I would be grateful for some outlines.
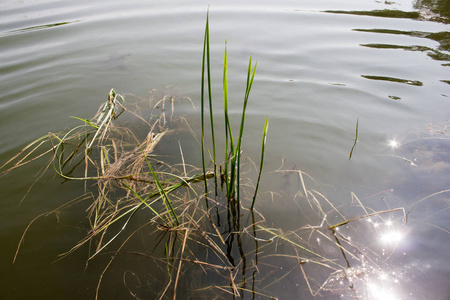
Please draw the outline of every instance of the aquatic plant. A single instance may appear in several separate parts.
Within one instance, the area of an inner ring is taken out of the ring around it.
[[[240,193],[241,159],[243,136],[246,114],[249,98],[255,75],[257,64],[252,65],[252,57],[250,57],[247,72],[246,86],[238,136],[236,142],[233,136],[232,127],[228,109],[229,105],[228,96],[228,84],[227,71],[228,67],[227,54],[227,49],[225,44],[223,68],[223,75],[224,111],[225,145],[223,166],[220,167],[221,172],[220,177],[222,181],[221,185],[225,185],[225,193],[229,202],[236,201],[237,205],[240,206]],[[209,12],[206,21],[202,63],[201,105],[202,143],[202,160],[203,172],[206,173],[205,137],[204,139],[205,127],[205,113],[206,103],[204,95],[205,93],[205,68],[207,75],[206,79],[208,90],[208,98],[212,148],[212,160],[215,177],[214,187],[216,197],[218,193],[217,167],[213,110],[214,112],[211,89],[210,54],[209,19]],[[268,118],[266,118],[263,133],[263,140],[261,154],[260,168],[255,191],[251,207],[253,209],[260,180],[264,161],[264,156],[265,144],[268,127]],[[205,180],[205,192],[208,196],[207,182]]]
[[[144,289],[147,296],[157,299],[176,298],[182,288],[185,298],[216,296],[240,297],[244,295],[274,299],[277,293],[271,288],[290,279],[300,283],[300,291],[307,291],[314,296],[329,293],[345,294],[355,298],[367,296],[366,280],[379,275],[386,258],[376,246],[366,244],[367,232],[373,237],[379,236],[381,231],[375,224],[386,222],[405,223],[407,214],[402,207],[372,210],[353,193],[350,204],[337,206],[313,185],[320,186],[309,175],[300,170],[279,168],[274,174],[283,174],[288,181],[293,174],[297,184],[293,197],[287,191],[271,192],[272,199],[276,205],[287,208],[305,224],[293,230],[268,227],[263,215],[255,209],[255,205],[264,163],[265,146],[269,122],[266,117],[262,138],[260,161],[256,185],[249,198],[244,198],[242,168],[243,134],[248,103],[256,69],[249,57],[245,94],[237,139],[233,135],[229,112],[227,73],[228,62],[226,45],[224,53],[223,78],[225,138],[224,161],[219,165],[216,156],[210,62],[209,16],[207,16],[203,48],[201,95],[201,134],[202,168],[185,164],[180,144],[181,165],[168,164],[155,154],[155,148],[168,134],[181,117],[173,116],[173,98],[165,96],[155,104],[146,103],[151,109],[148,115],[129,108],[131,104],[113,90],[92,119],[77,118],[82,124],[61,133],[53,133],[35,140],[2,166],[2,175],[47,155],[50,159],[44,171],[51,167],[65,181],[75,180],[95,183],[84,187],[88,192],[48,213],[36,217],[25,229],[14,258],[16,260],[25,235],[33,222],[41,216],[52,214],[83,201],[90,201],[86,216],[90,227],[85,237],[65,253],[61,254],[61,258],[89,244],[88,262],[107,257],[96,288],[96,299],[103,293],[102,285],[106,273],[120,256],[136,257],[136,267],[139,258],[146,257],[153,267],[141,274],[130,272],[133,264],[128,263],[121,279],[134,299]],[[206,124],[205,111],[208,107],[211,131],[212,155],[212,170],[207,170]],[[127,286],[125,278],[127,274],[149,278],[147,285]],[[137,130],[132,122],[125,127],[116,121],[121,115],[127,115],[146,129]],[[142,248],[127,249],[127,244],[143,232]],[[172,109],[169,122],[164,107],[166,99],[171,99]],[[214,177],[214,195],[207,189]],[[249,210],[243,203],[245,199],[252,201]],[[358,120],[355,140],[349,159],[358,138]],[[204,183],[204,189],[194,183]],[[295,202],[296,210],[289,209]],[[146,248],[147,241],[153,242]],[[193,282],[193,276],[199,279]]]

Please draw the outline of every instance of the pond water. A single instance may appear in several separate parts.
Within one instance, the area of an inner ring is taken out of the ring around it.
[[[4,1],[0,4],[0,164],[4,163],[27,144],[50,131],[57,132],[80,123],[70,116],[89,118],[95,113],[111,88],[130,99],[135,95],[146,98],[153,91],[180,99],[188,96],[198,108],[200,104],[201,60],[206,13],[209,6],[213,92],[216,119],[221,122],[223,105],[222,84],[223,50],[227,42],[230,109],[232,121],[239,121],[245,89],[245,79],[249,55],[258,65],[247,113],[243,153],[258,165],[265,116],[270,120],[262,185],[256,208],[266,218],[266,227],[291,232],[307,224],[320,226],[322,219],[309,215],[304,191],[325,196],[348,220],[371,213],[403,207],[408,214],[406,225],[400,210],[355,221],[352,227],[340,226],[342,238],[356,258],[349,262],[345,281],[342,273],[320,272],[297,260],[283,259],[277,255],[295,255],[280,236],[260,253],[260,261],[250,249],[247,263],[256,265],[247,274],[258,273],[259,279],[240,286],[242,298],[263,299],[268,295],[281,299],[312,299],[308,284],[315,290],[323,286],[319,299],[450,299],[449,206],[450,151],[448,125],[450,117],[450,33],[448,1],[307,0],[303,1],[69,1]],[[57,215],[40,218],[30,227],[15,263],[13,259],[22,234],[29,223],[40,214],[51,211],[84,192],[84,183],[61,184],[61,179],[49,171],[28,191],[45,161],[41,160],[1,177],[0,184],[3,196],[0,206],[1,230],[2,299],[94,299],[99,278],[113,250],[86,265],[88,248],[84,247],[59,261],[57,255],[69,250],[84,236],[89,225],[81,209],[65,209]],[[158,284],[165,275],[144,257],[130,259],[124,255],[106,271],[98,297],[102,299],[154,299],[165,287]],[[227,285],[210,273],[188,270],[182,272],[177,299],[233,299],[232,295],[219,285]],[[200,167],[199,149],[183,132],[175,137],[185,143],[186,160]],[[315,236],[309,243],[332,257],[337,251]],[[177,141],[159,147],[159,153],[179,156]],[[186,115],[194,131],[199,132],[199,110]],[[155,246],[156,236],[148,234],[145,239],[149,249]],[[200,295],[193,292],[214,285],[221,287]],[[360,255],[369,257],[371,268],[367,270]],[[343,220],[333,216],[328,222],[332,225]],[[298,169],[303,172],[304,186],[298,179]],[[349,156],[358,130],[358,142]],[[370,228],[367,219],[375,224]]]

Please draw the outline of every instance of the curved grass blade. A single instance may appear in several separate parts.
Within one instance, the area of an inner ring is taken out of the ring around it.
[[[0,172],[0,177],[8,173],[14,169],[24,165],[41,157],[54,150],[51,148],[40,154],[27,160],[26,159],[44,144],[48,138],[48,135],[44,135],[30,143],[26,146],[10,159],[1,166],[0,169],[1,170],[11,163],[17,160],[14,165],[10,167],[6,170]],[[19,158],[23,153],[24,157]],[[32,149],[29,148],[33,147]],[[30,149],[29,151],[26,150]]]

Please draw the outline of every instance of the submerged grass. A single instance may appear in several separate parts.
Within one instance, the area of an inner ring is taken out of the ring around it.
[[[61,257],[89,244],[88,262],[108,256],[96,288],[96,298],[100,296],[105,275],[119,256],[136,257],[136,271],[133,276],[147,283],[131,286],[125,281],[125,275],[130,273],[129,264],[124,271],[124,285],[132,296],[137,299],[151,291],[154,299],[182,298],[229,297],[258,297],[274,299],[278,291],[273,288],[289,280],[300,282],[298,294],[308,291],[313,297],[330,292],[359,297],[357,285],[364,281],[361,277],[368,278],[380,274],[385,257],[379,250],[366,247],[366,234],[350,238],[350,234],[362,232],[378,236],[379,231],[372,220],[383,221],[386,214],[396,221],[395,214],[402,209],[404,222],[407,217],[403,208],[374,211],[369,209],[352,193],[352,199],[356,199],[358,205],[336,206],[315,188],[309,188],[310,175],[296,169],[276,171],[286,176],[294,175],[298,185],[293,196],[282,190],[273,205],[287,209],[294,215],[290,207],[295,202],[307,225],[288,231],[267,226],[265,218],[255,207],[262,174],[269,121],[267,116],[263,129],[259,169],[254,192],[243,179],[242,163],[243,135],[249,98],[257,66],[249,59],[243,105],[237,138],[233,134],[229,111],[227,72],[228,68],[227,47],[224,52],[223,77],[225,139],[224,162],[219,166],[216,158],[210,53],[209,18],[207,14],[202,57],[201,109],[201,139],[202,163],[201,170],[185,163],[180,143],[182,165],[176,166],[167,164],[154,154],[155,147],[171,129],[173,119],[173,98],[164,96],[150,112],[150,120],[129,109],[125,98],[111,90],[107,99],[93,119],[78,119],[83,123],[65,132],[38,138],[1,167],[2,175],[46,155],[51,157],[50,166],[65,180],[93,181],[93,186],[86,187],[93,195],[74,200],[49,213],[53,213],[81,201],[92,200],[86,214],[90,227],[85,237]],[[129,127],[117,126],[116,119],[123,114],[129,115],[141,125],[147,126],[144,134]],[[209,111],[212,151],[211,162],[207,158],[209,152],[205,140],[207,107]],[[172,103],[172,112],[168,122],[164,110],[156,111],[157,106],[170,98]],[[138,274],[138,264],[143,256],[151,263],[152,271]],[[143,243],[142,249],[128,249],[126,245],[137,238]],[[26,232],[39,215],[25,230],[14,258],[16,260]],[[207,189],[214,183],[214,197]],[[249,209],[244,206],[244,200],[252,201]],[[308,223],[322,220],[318,226]],[[346,218],[346,208],[353,217]],[[355,145],[358,137],[358,125],[357,121]],[[218,178],[225,187],[219,188]],[[204,189],[195,183],[204,183]],[[212,171],[206,168],[212,163]],[[150,247],[144,245],[151,240]]]

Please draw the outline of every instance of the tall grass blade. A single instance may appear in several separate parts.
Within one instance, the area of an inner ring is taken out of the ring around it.
[[[228,180],[229,164],[229,156],[234,156],[234,142],[229,117],[228,106],[229,108],[228,95],[227,72],[227,48],[225,43],[224,59],[223,72],[223,79],[224,101],[224,108],[225,130],[225,140],[224,175],[225,179],[226,189],[228,192],[229,184]]]
[[[209,15],[209,11],[207,14],[205,32],[204,37],[204,41],[202,58],[202,62],[201,95],[201,136],[202,158],[202,162],[203,174],[206,175],[205,151],[205,100],[204,96],[205,84],[205,71],[206,51],[206,47],[208,31]],[[205,195],[207,197],[207,179],[204,175]]]
[[[209,12],[208,10],[205,30],[203,51],[202,70],[201,99],[201,107],[202,139],[202,160],[203,172],[206,176],[205,148],[204,132],[205,132],[205,90],[205,68],[206,66],[207,79],[208,95],[208,99],[210,111],[210,125],[212,144],[213,153],[212,158],[214,166],[215,195],[217,195],[217,169],[216,156],[215,137],[214,128],[213,107],[212,102],[211,79],[210,56],[210,49],[209,26]],[[205,175],[205,193],[207,196],[207,181]]]
[[[241,147],[244,128],[245,123],[246,111],[249,97],[251,89],[253,83],[256,70],[257,64],[255,64],[252,72],[252,57],[250,56],[248,68],[246,89],[241,120],[239,135],[237,142],[236,150],[235,154],[236,156],[236,182],[237,180],[236,187],[236,197],[239,204],[240,201],[240,167]]]
[[[215,183],[215,194],[217,197],[217,169],[216,156],[215,137],[214,126],[213,109],[212,98],[211,81],[211,77],[210,54],[210,47],[209,24],[209,19],[207,19],[206,28],[206,47],[207,73],[208,95],[209,102],[210,120],[210,126],[212,143],[213,155],[214,175],[215,175],[214,179]]]
[[[253,198],[252,204],[250,209],[253,210],[257,194],[260,182],[262,172],[263,168],[264,160],[265,146],[266,142],[267,132],[269,124],[269,120],[267,116],[266,119],[263,131],[263,135],[261,151],[261,156],[259,172],[256,186],[255,191]]]
[[[225,42],[224,58],[223,67],[223,81],[224,103],[224,109],[225,131],[225,141],[224,162],[224,174],[225,178],[226,190],[228,190],[228,179],[227,181],[228,173],[228,138],[229,140],[228,131],[229,120],[228,117],[228,93],[227,72],[227,43]]]

